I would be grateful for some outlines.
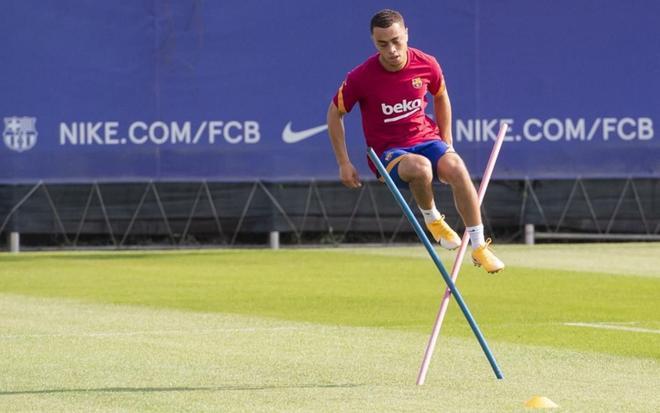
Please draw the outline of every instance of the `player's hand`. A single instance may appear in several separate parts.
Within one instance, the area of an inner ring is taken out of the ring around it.
[[[358,173],[355,167],[349,162],[344,164],[340,165],[339,172],[341,181],[346,187],[353,188],[358,188],[362,186]]]

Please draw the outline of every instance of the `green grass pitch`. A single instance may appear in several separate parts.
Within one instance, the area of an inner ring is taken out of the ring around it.
[[[559,411],[660,411],[660,245],[656,243],[497,246],[497,252],[509,266],[502,274],[488,275],[466,261],[457,284],[503,371],[505,379],[498,382],[456,303],[450,305],[425,387],[414,383],[444,289],[443,281],[422,247],[258,250],[224,250],[42,253],[0,254],[0,411],[143,411],[162,412],[237,411],[327,412],[400,411],[496,412],[526,411],[522,402],[539,393],[560,404]],[[440,256],[449,271],[455,253],[442,251]]]

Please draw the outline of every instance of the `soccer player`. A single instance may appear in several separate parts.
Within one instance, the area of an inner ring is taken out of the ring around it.
[[[327,116],[328,129],[342,184],[350,188],[358,188],[361,183],[356,169],[349,158],[346,146],[343,116],[359,103],[366,142],[377,154],[398,187],[410,189],[424,218],[427,229],[441,246],[448,249],[456,249],[462,240],[449,226],[435,206],[432,182],[437,179],[451,186],[456,207],[469,233],[472,247],[472,258],[475,265],[484,267],[487,272],[493,273],[504,269],[504,263],[495,256],[484,237],[478,198],[465,165],[452,146],[451,117],[451,106],[441,68],[434,57],[408,46],[408,30],[400,13],[385,8],[371,18],[371,37],[378,52],[349,72],[330,105]],[[436,123],[425,114],[427,92],[432,95]],[[374,166],[369,160],[369,167],[379,176]]]

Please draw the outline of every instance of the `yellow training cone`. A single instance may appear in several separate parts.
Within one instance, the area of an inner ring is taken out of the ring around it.
[[[546,397],[542,396],[535,396],[525,402],[525,407],[530,408],[555,408],[560,407],[555,403]]]

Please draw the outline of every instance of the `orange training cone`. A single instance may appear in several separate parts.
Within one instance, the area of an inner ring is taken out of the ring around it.
[[[555,408],[560,407],[555,403],[546,397],[542,396],[535,396],[524,403],[525,407],[530,408]]]

